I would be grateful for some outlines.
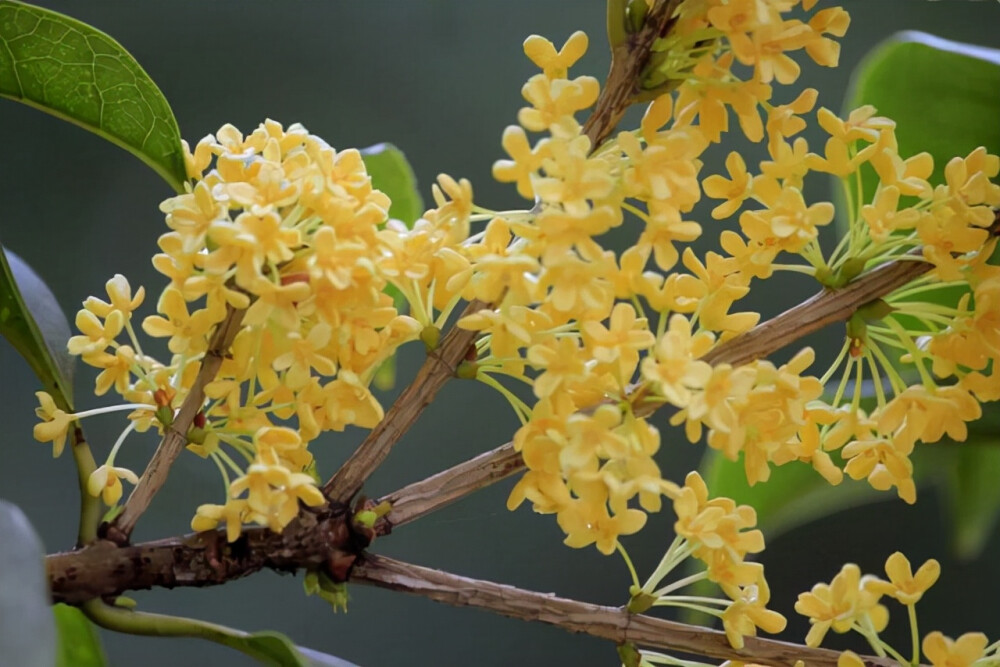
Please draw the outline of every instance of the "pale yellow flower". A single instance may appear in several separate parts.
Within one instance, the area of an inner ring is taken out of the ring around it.
[[[39,402],[40,406],[34,410],[36,414],[43,422],[35,425],[33,431],[33,437],[40,442],[53,442],[53,457],[58,457],[63,451],[70,426],[74,418],[73,414],[68,414],[57,407],[50,394],[40,391],[35,394]]]
[[[134,485],[138,483],[138,477],[135,473],[128,469],[105,464],[97,468],[88,478],[87,489],[90,495],[103,498],[104,503],[109,506],[115,506],[123,494],[123,487],[121,481],[123,479]]]
[[[977,632],[970,632],[964,634],[955,641],[940,632],[936,631],[928,634],[922,642],[922,651],[933,667],[970,667],[978,660],[982,658],[988,643],[987,635]]]
[[[912,605],[919,601],[924,593],[936,582],[940,575],[941,569],[940,564],[934,559],[929,559],[913,574],[910,563],[906,557],[900,552],[895,552],[886,560],[885,569],[890,581],[872,580],[867,583],[869,590],[893,597],[905,605]]]

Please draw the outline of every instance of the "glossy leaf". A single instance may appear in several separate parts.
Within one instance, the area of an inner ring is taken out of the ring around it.
[[[57,12],[11,0],[0,0],[0,95],[24,103],[85,128],[129,151],[155,170],[176,190],[182,191],[186,174],[178,126],[169,104],[148,75],[122,45],[101,31]]]
[[[391,199],[390,217],[402,221],[410,226],[421,216],[424,211],[422,198],[417,188],[416,178],[412,168],[403,153],[391,143],[380,143],[361,150],[362,157],[374,187],[383,192]]]
[[[751,505],[757,512],[758,526],[769,540],[796,527],[840,511],[893,497],[873,489],[865,482],[859,482],[846,478],[839,486],[832,486],[807,463],[792,462],[779,467],[772,466],[770,480],[752,486],[748,484],[742,460],[730,461],[717,452],[709,450],[706,454],[700,471],[712,495],[731,497],[738,504]]]
[[[299,646],[298,650],[307,660],[310,667],[357,667],[355,664],[337,657],[317,651]]]
[[[247,648],[248,652],[282,667],[309,667],[310,663],[296,647],[287,636],[276,632],[261,632],[248,635],[241,640]]]
[[[905,158],[926,151],[934,157],[934,171],[930,180],[932,184],[943,182],[944,167],[951,158],[965,155],[982,145],[993,154],[1000,154],[1000,50],[954,42],[921,32],[907,31],[898,34],[876,47],[861,63],[853,74],[843,114],[866,103],[875,106],[879,114],[895,120],[899,154]],[[862,171],[865,202],[870,202],[878,182],[874,170],[867,168]],[[842,214],[837,220],[841,230],[846,229],[847,221]],[[845,212],[847,207],[838,207],[839,212]]]
[[[107,663],[96,628],[78,608],[63,604],[56,604],[52,608],[55,619],[58,638],[58,653],[56,663],[56,667],[104,667]]]
[[[952,157],[963,156],[982,145],[992,154],[1000,154],[1000,50],[954,42],[919,32],[903,32],[877,47],[855,71],[845,112],[864,104],[874,105],[880,114],[895,119],[899,152],[904,158],[925,151],[933,155],[935,167],[931,183],[943,182],[944,167]],[[918,448],[915,464],[917,476],[933,475],[934,470],[948,473],[935,479],[944,486],[950,514],[948,524],[952,529],[951,543],[956,556],[969,559],[978,555],[995,526],[1000,510],[1000,489],[994,482],[1000,475],[1000,430],[983,427],[984,423],[1000,422],[1000,404],[985,404],[983,421],[969,428],[974,434],[967,443],[944,445],[930,449]],[[940,304],[955,304],[967,288],[957,287],[919,296]],[[870,200],[878,183],[873,169],[862,171],[864,197]],[[847,220],[838,220],[843,230]]]
[[[70,335],[69,325],[54,296],[42,279],[21,259],[13,253],[3,249],[0,253],[0,331],[22,355],[39,378],[45,390],[52,395],[57,405],[64,410],[72,410],[72,389],[74,358],[67,353],[66,345]]]
[[[41,541],[23,512],[13,504],[0,500],[0,564],[0,662],[21,667],[51,667],[56,661],[56,635],[54,618],[50,608],[47,578],[45,574],[44,551]]]

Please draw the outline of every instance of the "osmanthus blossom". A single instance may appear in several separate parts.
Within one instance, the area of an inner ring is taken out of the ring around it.
[[[806,639],[806,645],[818,647],[829,630],[841,633],[853,631],[862,635],[878,655],[890,657],[900,664],[919,664],[921,649],[925,660],[935,667],[967,667],[993,665],[1000,661],[1000,642],[991,643],[983,633],[969,632],[954,640],[937,631],[928,632],[921,643],[919,636],[916,605],[939,578],[942,569],[936,560],[928,559],[914,574],[909,560],[901,552],[894,552],[885,562],[886,581],[872,575],[863,575],[856,564],[846,564],[829,584],[819,582],[810,591],[799,595],[795,611],[809,618],[811,627]],[[894,599],[906,607],[910,626],[913,655],[909,660],[879,636],[890,620],[888,608],[880,603],[883,596]],[[864,663],[855,653],[848,651],[841,655],[837,667],[858,667]]]
[[[667,404],[678,432],[742,464],[750,484],[766,482],[773,467],[806,463],[833,485],[848,476],[915,501],[911,454],[921,443],[964,438],[983,401],[1000,399],[1000,271],[986,262],[996,244],[995,211],[1000,205],[1000,159],[981,148],[947,162],[944,183],[932,183],[933,158],[899,154],[894,122],[867,106],[838,119],[810,88],[782,101],[781,87],[799,78],[798,52],[823,66],[836,66],[849,17],[840,7],[815,11],[814,0],[685,0],[644,73],[653,94],[637,129],[624,128],[595,146],[577,115],[595,104],[601,89],[596,78],[569,74],[589,45],[586,35],[575,32],[561,48],[534,35],[523,50],[540,70],[520,90],[526,103],[499,142],[508,157],[495,163],[492,174],[531,202],[524,210],[491,211],[476,203],[471,182],[441,174],[432,189],[433,206],[410,226],[389,218],[390,198],[374,187],[358,150],[333,148],[301,126],[266,121],[247,135],[229,124],[185,150],[188,187],[161,205],[167,226],[152,264],[167,279],[141,329],[166,344],[170,356],[161,361],[144,348],[130,319],[146,293],[118,275],[107,284],[108,300],[89,298],[80,312],[69,350],[100,371],[95,392],[120,394],[126,404],[71,414],[41,392],[35,437],[61,451],[75,420],[105,411],[127,410],[128,426],[89,487],[113,505],[134,473],[114,466],[115,454],[132,430],[165,432],[194,385],[219,325],[239,313],[238,330],[187,436],[189,450],[214,462],[224,483],[219,504],[201,504],[191,524],[198,531],[223,526],[232,541],[249,522],[281,531],[304,506],[321,505],[311,449],[325,431],[375,427],[386,414],[371,385],[381,365],[407,342],[421,340],[431,353],[462,299],[486,304],[455,325],[478,334],[460,371],[500,391],[523,423],[512,439],[527,468],[507,499],[511,510],[527,500],[535,511],[554,515],[569,545],[626,554],[618,538],[637,532],[668,498],[677,516],[675,541],[645,586],[634,575],[633,607],[692,604],[721,618],[733,646],[758,630],[779,631],[785,620],[765,607],[770,593],[761,567],[749,559],[765,548],[752,508],[714,497],[696,473],[682,487],[666,479],[657,456],[661,435],[647,416]],[[841,352],[827,369],[812,370],[816,355],[806,347],[781,366],[765,359],[735,365],[712,360],[717,349],[756,326],[761,314],[743,309],[739,301],[777,273],[794,272],[836,290],[865,270],[907,254],[929,261],[932,270],[852,316]],[[884,627],[883,594],[914,601],[931,577],[923,568],[914,576],[896,559],[887,585],[869,585],[854,565],[799,599],[814,625],[807,642],[816,646],[828,630]],[[878,175],[876,189],[851,194],[848,233],[833,251],[823,251],[818,234],[834,217],[833,203],[808,199],[807,179],[836,177],[849,193],[862,168]],[[746,139],[765,142],[769,158],[754,165],[730,151],[723,175],[704,173],[703,154],[730,131],[730,111]],[[977,640],[931,637],[924,642],[933,664],[976,653]],[[674,591],[703,577],[721,584],[726,597],[684,601]],[[689,556],[704,563],[701,572],[668,584],[664,578]],[[819,151],[799,134],[813,119],[828,136]],[[935,302],[936,291],[960,285],[969,292],[950,306]],[[717,200],[710,225],[692,217],[702,197]],[[717,250],[698,254],[690,244],[704,234],[719,238]],[[858,387],[873,379],[875,399],[862,411]],[[508,381],[525,384],[524,399],[506,387]]]

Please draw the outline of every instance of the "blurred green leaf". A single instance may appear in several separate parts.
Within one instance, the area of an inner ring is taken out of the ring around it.
[[[924,33],[910,31],[900,33],[874,49],[854,72],[844,114],[865,103],[877,107],[879,114],[895,119],[899,152],[904,158],[925,151],[933,156],[935,168],[930,180],[933,184],[943,182],[944,167],[953,157],[966,155],[981,145],[994,155],[1000,153],[1000,50],[949,41]],[[948,504],[952,548],[958,558],[972,558],[979,554],[995,525],[1000,509],[1000,488],[995,482],[1000,476],[1000,405],[984,404],[984,419],[969,428],[973,434],[967,443],[946,443],[932,447],[918,447],[914,461],[918,483],[932,480],[943,485]],[[941,304],[955,304],[969,288],[961,286],[919,295],[915,298]],[[873,196],[878,180],[874,170],[866,166],[862,172],[862,186],[866,201]],[[837,219],[842,231],[848,224],[843,214]],[[905,327],[911,322],[898,318]],[[852,182],[851,195],[857,195]]]
[[[44,550],[41,541],[23,512],[13,504],[0,500],[0,599],[0,660],[6,665],[21,667],[51,667],[56,661],[56,640],[55,623],[50,604],[47,579],[45,575]]]
[[[116,41],[99,30],[59,13],[12,0],[0,0],[0,96],[19,101],[85,128],[127,150],[151,167],[176,190],[183,191],[186,173],[178,125],[169,105],[159,89],[132,56]]]
[[[56,667],[104,667],[107,663],[101,643],[95,627],[78,608],[63,604],[56,604],[52,608],[56,624],[59,651],[56,662]]]
[[[424,213],[424,204],[418,189],[415,175],[411,166],[402,152],[391,143],[380,143],[360,150],[374,187],[382,191],[391,199],[390,218],[400,220],[410,227]],[[380,390],[390,389],[395,384],[396,370],[396,355],[394,354],[380,365],[373,379],[373,384]],[[407,301],[394,285],[389,285],[385,291],[393,297],[394,305],[398,311],[405,312]]]
[[[361,154],[368,172],[372,180],[373,187],[383,192],[391,199],[390,218],[400,220],[410,226],[421,216],[424,211],[422,199],[418,189],[415,174],[404,154],[391,143],[380,143],[361,150]]]
[[[1000,151],[1000,50],[954,42],[916,31],[904,31],[880,44],[866,56],[853,73],[844,111],[845,115],[855,108],[867,104],[874,105],[880,114],[895,120],[899,154],[905,158],[923,152],[929,152],[935,160],[931,183],[943,182],[944,166],[955,156],[963,157],[979,146],[984,146],[994,155]],[[867,204],[874,194],[878,179],[873,169],[867,167],[862,171],[863,191]],[[846,207],[839,206],[838,226],[841,232],[847,228]],[[856,195],[852,180],[852,197]]]
[[[275,664],[284,667],[309,667],[310,663],[297,649],[293,642],[285,635],[275,632],[266,631],[248,635],[241,640],[250,650],[260,658],[270,660]]]
[[[731,497],[738,504],[748,504],[757,510],[758,526],[769,540],[796,527],[841,511],[891,497],[885,493],[876,491],[863,481],[858,482],[846,477],[839,486],[832,486],[808,464],[794,462],[778,467],[772,466],[770,479],[751,487],[747,481],[742,460],[730,461],[714,450],[708,450],[703,460],[700,471],[713,496]]]
[[[948,500],[952,551],[957,558],[970,560],[979,556],[996,526],[1000,508],[1000,438],[995,433],[991,440],[981,439],[948,446],[953,450],[953,464],[946,482],[946,496]]]
[[[72,388],[74,359],[65,348],[70,335],[69,325],[54,296],[42,279],[19,257],[6,249],[0,249],[0,331],[26,360],[56,404],[63,410],[72,411]]]
[[[337,657],[299,646],[298,650],[307,660],[310,667],[357,667],[355,664]]]
[[[354,663],[314,650],[297,646],[286,635],[272,631],[262,631],[244,636],[230,641],[234,647],[251,655],[264,662],[282,667],[357,667]]]

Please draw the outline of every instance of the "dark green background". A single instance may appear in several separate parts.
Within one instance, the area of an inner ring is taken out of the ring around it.
[[[588,0],[267,3],[242,1],[45,3],[107,31],[129,48],[171,101],[184,136],[192,143],[228,121],[247,131],[265,118],[301,123],[339,148],[391,141],[408,153],[425,193],[437,172],[471,178],[479,202],[494,209],[520,205],[513,188],[491,182],[490,165],[503,154],[498,139],[522,103],[518,89],[534,70],[519,48],[526,35],[539,32],[560,44],[575,28],[588,31],[593,49],[574,71],[603,77],[608,62],[603,33],[604,2]],[[70,319],[86,295],[102,293],[104,282],[118,271],[155,292],[163,283],[148,261],[165,226],[156,205],[171,192],[153,172],[119,149],[56,119],[4,100],[0,104],[0,240],[31,263],[49,283]],[[334,615],[320,599],[303,597],[300,579],[265,573],[218,589],[141,592],[135,595],[143,609],[191,615],[249,630],[278,629],[299,643],[364,664],[612,665],[616,660],[612,644],[550,628],[353,585],[350,613]],[[788,639],[802,639],[806,625],[790,611],[796,595],[851,560],[874,573],[892,550],[903,549],[916,564],[933,555],[945,565],[941,582],[921,606],[922,632],[937,628],[951,635],[975,629],[1000,638],[1000,618],[993,609],[1000,592],[997,536],[975,562],[955,563],[948,558],[942,513],[934,493],[924,492],[917,507],[908,507],[886,494],[885,502],[843,514],[771,541],[765,556],[775,607],[790,616]],[[626,598],[627,575],[620,559],[564,547],[554,518],[504,510],[509,483],[496,486],[378,542],[374,550],[425,565],[595,602],[619,604]],[[78,493],[70,456],[52,461],[49,446],[32,441],[35,378],[9,346],[0,343],[2,373],[0,495],[24,508],[51,552],[73,546]],[[455,382],[448,386],[366,488],[378,496],[507,440],[517,423],[500,397],[481,385]],[[854,20],[837,71],[805,65],[803,81],[821,88],[821,104],[839,109],[851,69],[868,49],[896,30],[916,29],[987,46],[999,46],[1000,4],[992,1],[845,0]],[[185,455],[135,534],[140,541],[183,532],[197,504],[218,501],[217,474],[212,464]],[[248,658],[199,641],[137,638],[103,634],[112,665],[248,665]],[[669,512],[653,518],[642,535],[626,542],[642,573],[648,572],[671,539]],[[701,449],[685,443],[662,425],[666,442],[660,465],[676,479],[696,465]],[[777,283],[755,307],[770,315],[816,289],[806,280]],[[358,432],[326,435],[313,445],[325,474],[360,440]],[[99,459],[107,452],[122,423],[110,416],[85,424]],[[140,436],[130,440],[119,460],[138,469],[156,443]],[[108,404],[89,395],[94,372],[81,366],[76,380],[79,408]],[[410,378],[422,357],[417,345],[402,354],[400,379]],[[893,607],[899,648],[907,648],[905,613]],[[713,150],[703,174],[720,172],[724,152]],[[813,199],[826,198],[826,181],[812,184]],[[705,207],[696,217],[715,230]]]

